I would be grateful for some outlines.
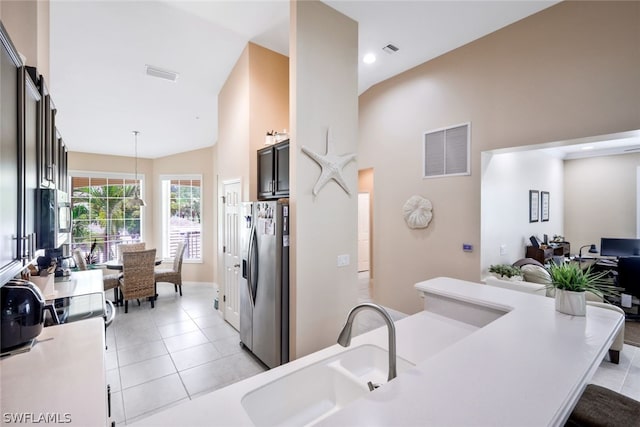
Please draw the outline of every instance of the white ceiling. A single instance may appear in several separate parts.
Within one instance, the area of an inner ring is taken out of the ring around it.
[[[289,2],[285,0],[233,1],[203,0],[143,0],[51,0],[50,16],[51,20],[50,89],[58,111],[57,124],[68,148],[73,151],[130,156],[134,155],[133,130],[139,130],[138,156],[148,158],[155,158],[214,145],[217,139],[217,95],[242,51],[249,40],[288,56]],[[552,5],[558,1],[526,0],[496,1],[363,1],[326,0],[326,4],[359,22],[359,56],[373,51],[379,60],[369,66],[359,62],[359,89],[361,93],[373,85]],[[146,64],[179,73],[178,81],[171,82],[145,76]],[[401,49],[391,56],[381,50],[390,42]]]

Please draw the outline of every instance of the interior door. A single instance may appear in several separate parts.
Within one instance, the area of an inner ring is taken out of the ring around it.
[[[224,260],[225,276],[223,306],[223,311],[224,317],[228,323],[238,330],[240,329],[239,318],[240,304],[239,283],[241,276],[241,264],[239,230],[240,222],[240,193],[241,189],[239,181],[227,181],[223,183],[224,189]]]
[[[370,193],[359,193],[358,196],[358,272],[368,271],[370,267]]]

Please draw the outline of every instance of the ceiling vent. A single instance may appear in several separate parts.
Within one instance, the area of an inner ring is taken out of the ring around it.
[[[399,49],[398,47],[392,44],[389,44],[382,48],[382,50],[389,54],[392,54],[398,51]]]
[[[171,71],[165,70],[149,65],[145,65],[146,69],[146,74],[149,76],[155,77],[167,80],[174,82],[178,79],[178,73]]]

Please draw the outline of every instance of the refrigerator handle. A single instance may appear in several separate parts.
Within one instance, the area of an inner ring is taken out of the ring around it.
[[[250,284],[250,293],[252,300],[254,306],[256,301],[257,295],[257,288],[259,276],[259,264],[257,244],[258,244],[257,239],[256,225],[254,222],[252,229],[252,233],[250,243],[251,250],[250,253],[250,274],[251,280],[247,282]]]
[[[253,241],[254,243],[255,224],[252,224],[249,239],[247,258],[246,275],[249,298],[252,306],[254,305],[254,297],[252,292],[253,286],[253,276],[252,272],[253,264],[253,252],[254,248]]]

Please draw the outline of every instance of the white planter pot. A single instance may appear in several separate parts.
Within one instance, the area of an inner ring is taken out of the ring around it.
[[[556,289],[555,292],[555,305],[556,311],[570,315],[581,316],[586,316],[586,299],[585,292],[578,292]]]

